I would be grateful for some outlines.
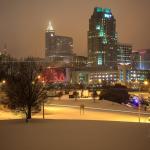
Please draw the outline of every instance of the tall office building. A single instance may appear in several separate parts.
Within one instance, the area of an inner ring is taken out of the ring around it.
[[[88,64],[92,66],[104,66],[110,68],[112,68],[116,66],[117,64],[117,42],[116,25],[116,21],[111,11],[111,9],[107,8],[102,8],[96,7],[90,19],[89,20],[88,42]]]
[[[128,44],[126,44],[118,43],[117,46],[117,60],[118,64],[127,65],[131,64],[131,60],[132,50],[132,45]]]
[[[144,50],[139,50],[140,58],[140,69],[143,70],[150,70],[150,49],[142,49]]]
[[[132,61],[136,69],[145,70],[150,70],[150,49],[142,49],[144,50],[139,50],[135,52],[132,53]]]
[[[49,24],[45,34],[45,48],[46,46],[45,52],[45,56],[49,61],[58,62],[58,63],[61,62],[65,62],[67,63],[71,61],[73,56],[73,39],[71,37],[63,36],[59,36],[55,34],[55,31],[52,26],[51,22],[49,22]]]
[[[138,69],[142,68],[141,65],[141,57],[139,52],[137,51],[138,52],[134,52],[136,51],[132,52],[131,58],[132,62],[132,68],[134,69]]]

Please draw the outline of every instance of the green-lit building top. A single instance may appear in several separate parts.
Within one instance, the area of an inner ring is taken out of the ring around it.
[[[104,65],[108,67],[115,67],[116,65],[116,51],[117,47],[116,28],[116,21],[111,11],[111,9],[107,8],[102,8],[98,7],[94,8],[94,11],[89,20],[88,42],[88,61],[89,65],[93,65],[97,66]]]

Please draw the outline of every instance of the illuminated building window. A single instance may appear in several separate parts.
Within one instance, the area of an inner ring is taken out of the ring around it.
[[[106,36],[103,40],[103,44],[107,44],[107,41]]]
[[[102,65],[102,55],[101,52],[98,56],[98,65]]]
[[[104,37],[105,33],[104,32],[104,27],[102,26],[100,30],[99,35],[100,37]]]
[[[104,17],[109,19],[110,18],[113,16],[110,14],[104,14]]]
[[[96,30],[100,30],[100,25],[96,25]]]
[[[104,11],[106,13],[111,13],[111,9],[107,8],[105,8]]]
[[[101,8],[97,8],[96,11],[99,12],[103,12],[103,9]]]

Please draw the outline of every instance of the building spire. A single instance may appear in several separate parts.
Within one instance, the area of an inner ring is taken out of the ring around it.
[[[47,32],[54,32],[53,26],[52,25],[50,20],[47,28]]]

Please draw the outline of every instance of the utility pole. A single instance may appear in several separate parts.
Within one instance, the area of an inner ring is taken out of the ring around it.
[[[43,100],[43,119],[45,119],[45,115],[44,102],[44,98]],[[45,89],[45,81],[43,79],[42,84],[43,82],[43,86]]]
[[[140,124],[141,121],[141,105],[139,101],[138,112],[138,118]]]
[[[44,104],[44,99],[43,101],[43,119],[45,119],[45,115]]]

